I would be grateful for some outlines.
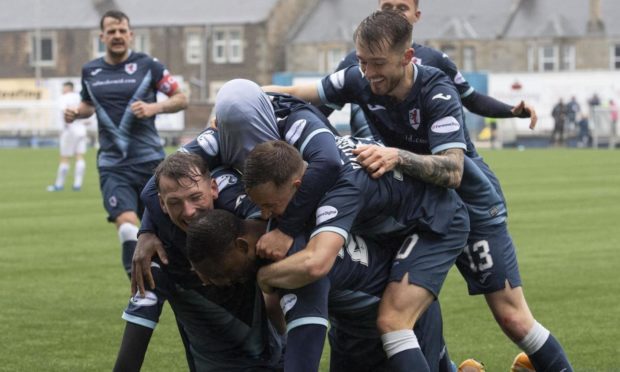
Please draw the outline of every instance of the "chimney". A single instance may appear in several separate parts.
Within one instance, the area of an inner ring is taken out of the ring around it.
[[[601,17],[601,0],[589,0],[590,10],[589,15],[590,13],[589,19],[587,25],[587,31],[589,35],[600,35],[604,34],[605,28],[604,24]]]
[[[92,3],[98,14],[101,16],[105,13],[110,10],[119,10],[119,8],[115,0],[91,0]]]

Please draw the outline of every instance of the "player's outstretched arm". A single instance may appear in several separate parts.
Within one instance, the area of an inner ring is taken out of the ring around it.
[[[398,163],[401,169],[404,173],[421,180],[430,183],[449,188],[459,188],[463,174],[465,152],[459,148],[451,148],[433,155],[420,155],[400,149],[398,151]]]
[[[263,291],[267,293],[273,292],[273,288],[279,288],[292,289],[299,288],[315,281],[326,275],[331,269],[340,250],[344,243],[344,238],[340,235],[336,233],[328,231],[323,231],[312,237],[305,248],[278,262],[263,267],[258,271],[257,280]]]
[[[514,106],[509,105],[494,98],[474,91],[472,94],[462,98],[462,104],[471,112],[485,117],[502,118],[518,117],[521,118],[530,118],[530,129],[534,129],[537,122],[537,116],[534,108],[530,105],[522,101],[518,104]]]
[[[287,94],[291,95],[318,106],[322,104],[316,84],[312,83],[310,84],[300,84],[289,86],[267,85],[261,87],[263,91],[268,93],[270,92]]]
[[[530,121],[529,128],[534,130],[537,123],[537,115],[534,107],[528,104],[522,100],[519,104],[513,107],[511,111],[516,117],[529,117]]]

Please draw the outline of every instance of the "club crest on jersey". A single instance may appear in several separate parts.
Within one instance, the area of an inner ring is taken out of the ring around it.
[[[409,111],[409,122],[413,129],[417,130],[419,127],[421,122],[420,111],[419,109],[415,108]]]
[[[137,68],[137,64],[135,63],[129,63],[125,65],[125,70],[127,74],[131,75],[136,72]]]

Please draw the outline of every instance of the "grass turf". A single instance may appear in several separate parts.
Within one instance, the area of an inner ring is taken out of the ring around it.
[[[99,371],[112,369],[124,326],[120,316],[129,296],[129,283],[121,267],[119,242],[112,225],[106,222],[99,192],[94,151],[88,153],[86,181],[82,191],[45,192],[45,187],[54,180],[57,163],[57,151],[53,149],[0,149],[0,156],[0,294],[0,371]],[[620,310],[620,282],[616,270],[620,265],[620,151],[606,151],[554,149],[518,151],[514,150],[490,151],[482,153],[501,180],[509,206],[509,228],[517,246],[526,297],[536,318],[560,340],[577,371],[620,371],[620,328],[616,325]],[[464,282],[457,271],[452,269],[441,294],[446,336],[451,356],[457,362],[470,357],[484,361],[489,371],[506,371],[518,350],[500,331],[481,297],[468,297]],[[143,371],[182,371],[187,369],[183,351],[170,310],[167,306],[150,345]],[[324,355],[322,371],[327,371],[327,351]]]

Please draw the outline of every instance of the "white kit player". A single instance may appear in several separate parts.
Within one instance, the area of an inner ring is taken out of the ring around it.
[[[87,132],[86,125],[90,124],[90,119],[75,120],[71,123],[64,123],[60,138],[60,162],[58,167],[56,179],[53,185],[48,186],[47,190],[51,192],[60,191],[64,190],[64,185],[67,174],[70,168],[70,159],[75,157],[74,183],[72,187],[73,191],[81,191],[86,165],[84,158],[87,147]],[[80,95],[74,91],[74,86],[72,82],[68,81],[63,84],[63,93],[59,99],[59,107],[62,113],[66,109],[76,108],[79,106],[81,99]]]

